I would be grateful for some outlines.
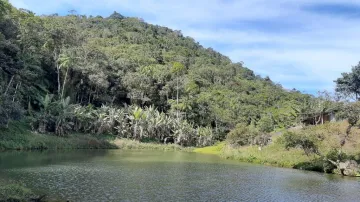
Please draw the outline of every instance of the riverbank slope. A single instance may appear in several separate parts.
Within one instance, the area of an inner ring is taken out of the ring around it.
[[[330,123],[322,125],[310,127],[305,129],[301,129],[303,133],[310,133],[320,140],[316,142],[319,154],[312,153],[307,155],[301,147],[292,148],[286,149],[282,135],[272,135],[272,143],[267,146],[261,148],[261,151],[258,146],[245,146],[233,148],[224,142],[220,143],[214,146],[195,149],[195,152],[219,155],[225,158],[232,159],[252,163],[268,165],[280,167],[291,168],[315,171],[324,172],[324,163],[326,163],[323,156],[325,156],[334,149],[342,152],[356,161],[360,160],[360,128],[352,128],[350,135],[346,139],[345,145],[341,146],[341,142],[345,135],[348,124],[345,122],[340,122],[336,123]]]

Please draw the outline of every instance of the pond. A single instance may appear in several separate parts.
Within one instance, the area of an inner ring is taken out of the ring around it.
[[[20,182],[35,190],[39,190],[50,195],[71,201],[358,201],[360,197],[360,180],[356,178],[346,178],[339,176],[302,171],[247,164],[229,160],[224,160],[217,156],[183,152],[145,151],[108,150],[75,150],[77,151],[45,152],[6,152],[0,153],[0,181],[13,181]]]

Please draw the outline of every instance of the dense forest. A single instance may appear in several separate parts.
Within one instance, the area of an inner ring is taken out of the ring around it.
[[[9,121],[27,119],[33,130],[42,133],[52,133],[62,137],[72,133],[108,134],[140,140],[149,139],[161,142],[168,137],[174,137],[176,143],[186,146],[205,146],[223,138],[237,125],[247,126],[261,134],[298,125],[307,113],[322,113],[333,107],[326,94],[319,97],[303,94],[295,89],[287,90],[267,77],[263,78],[240,63],[234,63],[227,57],[210,48],[205,48],[191,38],[183,36],[181,32],[164,27],[149,24],[138,18],[124,16],[116,12],[107,17],[79,15],[73,10],[66,16],[53,15],[39,16],[28,10],[14,8],[8,2],[1,0],[0,8],[0,127],[7,127]]]

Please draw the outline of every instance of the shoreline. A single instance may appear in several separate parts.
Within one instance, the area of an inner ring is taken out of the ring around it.
[[[295,149],[290,150],[292,151],[285,151],[289,153],[281,160],[274,160],[267,157],[271,151],[274,156],[279,155],[269,149],[264,147],[262,151],[258,151],[258,147],[253,146],[252,148],[251,146],[240,148],[231,148],[227,146],[225,142],[221,142],[209,147],[199,148],[194,149],[194,152],[198,153],[216,155],[220,156],[221,158],[233,160],[241,162],[274,167],[285,168],[300,170],[312,171],[322,173],[326,173],[320,167],[319,162],[311,162],[312,160],[316,160],[317,158],[305,156],[303,155],[301,150]],[[293,157],[294,161],[287,161],[288,157]],[[302,159],[296,158],[294,157],[302,157]]]
[[[315,154],[309,155],[305,155],[303,150],[299,148],[294,148],[286,149],[281,141],[277,141],[279,136],[273,138],[273,143],[263,147],[260,152],[257,146],[245,146],[234,148],[227,146],[225,142],[216,143],[215,145],[201,148],[188,147],[184,147],[174,144],[163,144],[151,142],[141,142],[129,139],[120,139],[114,136],[109,135],[73,134],[61,137],[50,134],[41,134],[30,131],[29,124],[24,121],[22,122],[12,122],[9,127],[0,131],[0,151],[17,150],[17,151],[50,150],[105,149],[125,149],[152,150],[175,151],[182,151],[217,155],[223,158],[235,160],[242,162],[278,167],[312,171],[324,173],[324,159]],[[336,146],[338,143],[335,136],[328,132],[335,128],[342,127],[346,127],[346,124],[334,124],[332,125],[326,125],[314,128],[318,133],[322,133],[327,137],[326,141],[321,142],[319,149],[324,154],[328,153],[329,149],[333,147],[328,144],[332,142]],[[350,136],[356,144],[353,146],[349,144],[344,148],[344,152],[353,155],[357,154],[358,150],[355,146],[360,144],[360,140],[357,135],[360,131],[354,128],[354,135]]]

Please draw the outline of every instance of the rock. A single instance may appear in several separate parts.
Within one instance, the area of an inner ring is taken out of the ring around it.
[[[338,169],[340,170],[343,175],[348,176],[355,176],[359,175],[360,168],[357,162],[353,160],[349,160],[345,162],[340,162],[339,165]]]
[[[353,160],[348,160],[344,162],[336,161],[338,162],[336,162],[329,160],[330,162],[336,166],[339,173],[340,173],[344,176],[350,176],[355,177],[360,176],[360,168],[357,162]]]

